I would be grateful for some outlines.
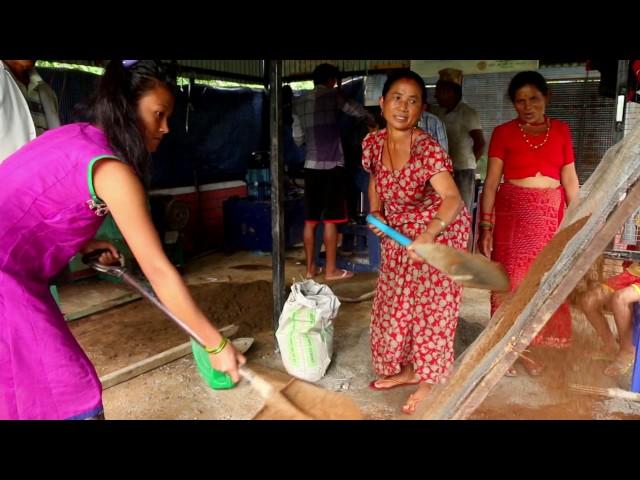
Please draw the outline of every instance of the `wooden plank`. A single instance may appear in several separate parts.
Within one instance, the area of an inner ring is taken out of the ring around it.
[[[187,342],[180,345],[115,371],[99,378],[104,390],[124,382],[149,371],[169,363],[185,356],[191,353],[191,343]]]
[[[453,374],[447,384],[436,386],[429,402],[419,408],[417,414],[423,418],[466,418],[499,380],[521,351],[525,349],[533,338],[602,251],[618,229],[637,207],[639,201],[635,196],[635,188],[603,228],[606,219],[631,184],[636,182],[640,176],[640,124],[618,145],[609,150],[616,153],[610,163],[601,168],[580,205],[570,213],[574,223],[560,231],[538,257],[518,290],[507,299],[492,319],[488,327],[456,363]],[[558,258],[554,265],[548,266],[543,263],[549,261],[549,254]],[[574,221],[581,217],[580,224]]]
[[[73,312],[64,315],[65,320],[68,322],[82,318],[114,308],[140,299],[141,295],[137,293],[129,293],[88,308]]]

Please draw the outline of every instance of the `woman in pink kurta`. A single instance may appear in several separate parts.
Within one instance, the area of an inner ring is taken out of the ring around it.
[[[391,75],[385,84],[380,104],[388,128],[369,134],[363,141],[363,166],[370,174],[369,195],[373,214],[417,243],[439,242],[458,249],[465,249],[469,237],[470,219],[452,177],[452,163],[447,154],[431,136],[416,127],[426,97],[424,83],[418,75],[409,71]],[[382,237],[382,260],[372,312],[371,331],[371,346],[374,370],[381,378],[371,383],[371,389],[383,390],[409,384],[419,384],[418,390],[410,396],[403,408],[404,413],[413,413],[417,405],[427,394],[431,385],[445,381],[453,362],[453,346],[462,288],[446,276],[417,257],[411,246],[405,248],[388,238]]]
[[[72,124],[51,130],[21,148],[0,165],[0,258],[0,419],[80,419],[103,418],[102,388],[94,368],[70,331],[49,290],[49,280],[63,268],[77,252],[87,253],[107,247],[109,251],[100,255],[100,262],[109,263],[119,255],[111,244],[92,240],[106,213],[110,211],[142,269],[162,302],[208,344],[216,347],[210,349],[212,366],[238,380],[237,366],[243,359],[196,306],[180,276],[165,255],[146,208],[146,199],[141,181],[149,157],[168,130],[167,120],[173,109],[173,94],[165,76],[156,61],[110,61],[90,109],[91,123]]]

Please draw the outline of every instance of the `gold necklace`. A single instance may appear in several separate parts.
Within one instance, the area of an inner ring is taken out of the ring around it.
[[[387,153],[389,157],[392,172],[396,172],[396,171],[392,157],[391,152],[389,141],[390,134],[387,132],[386,142],[387,146]],[[413,142],[412,143],[413,137],[413,133],[415,129],[415,127],[413,127],[410,134],[410,141],[409,156],[410,159],[411,155],[411,150]]]
[[[549,138],[550,130],[550,122],[547,118],[546,125],[546,132],[545,137],[540,144],[532,144],[529,140],[526,133],[525,133],[523,124],[517,123],[520,129],[524,140],[534,151],[537,150],[546,144]]]

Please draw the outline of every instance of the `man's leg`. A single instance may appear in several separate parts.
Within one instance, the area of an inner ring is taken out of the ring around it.
[[[315,229],[321,218],[322,210],[322,172],[310,169],[305,169],[305,189],[304,193],[305,211],[305,221],[303,233],[303,239],[306,261],[306,278],[313,278],[318,272],[315,261]]]
[[[470,214],[473,214],[472,207],[475,191],[475,170],[471,169],[460,170],[454,171],[454,180],[460,192],[462,199]]]
[[[474,219],[473,204],[475,197],[475,170],[471,169],[466,169],[462,170],[454,171],[454,180],[460,192],[463,201],[471,217],[472,223]],[[473,223],[470,233],[467,248],[472,253],[474,243],[473,232]]]
[[[620,348],[614,362],[605,369],[605,375],[615,376],[624,374],[632,367],[635,356],[635,347],[632,340],[633,323],[632,312],[633,303],[640,301],[640,287],[635,285],[631,285],[615,292],[612,296],[611,302],[611,306],[618,331]]]
[[[324,187],[324,234],[323,238],[325,246],[326,258],[325,280],[330,280],[353,277],[353,273],[337,268],[336,261],[338,237],[337,223],[346,223],[348,219],[346,205],[346,198],[344,172],[344,167],[337,167],[326,172]]]
[[[338,235],[337,230],[337,225],[334,223],[330,223],[324,222],[324,232],[323,239],[325,247],[326,261],[326,276],[331,277],[338,275],[336,263]]]
[[[316,275],[315,254],[315,233],[317,222],[309,221],[305,221],[304,227],[303,238],[304,247],[306,259],[306,270],[307,268],[306,277],[308,278],[312,278]],[[326,225],[325,227],[325,233],[326,231]]]

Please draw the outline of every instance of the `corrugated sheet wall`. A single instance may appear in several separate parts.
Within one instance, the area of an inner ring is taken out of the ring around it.
[[[625,124],[625,135],[627,135],[640,119],[640,103],[630,102],[626,103]]]

